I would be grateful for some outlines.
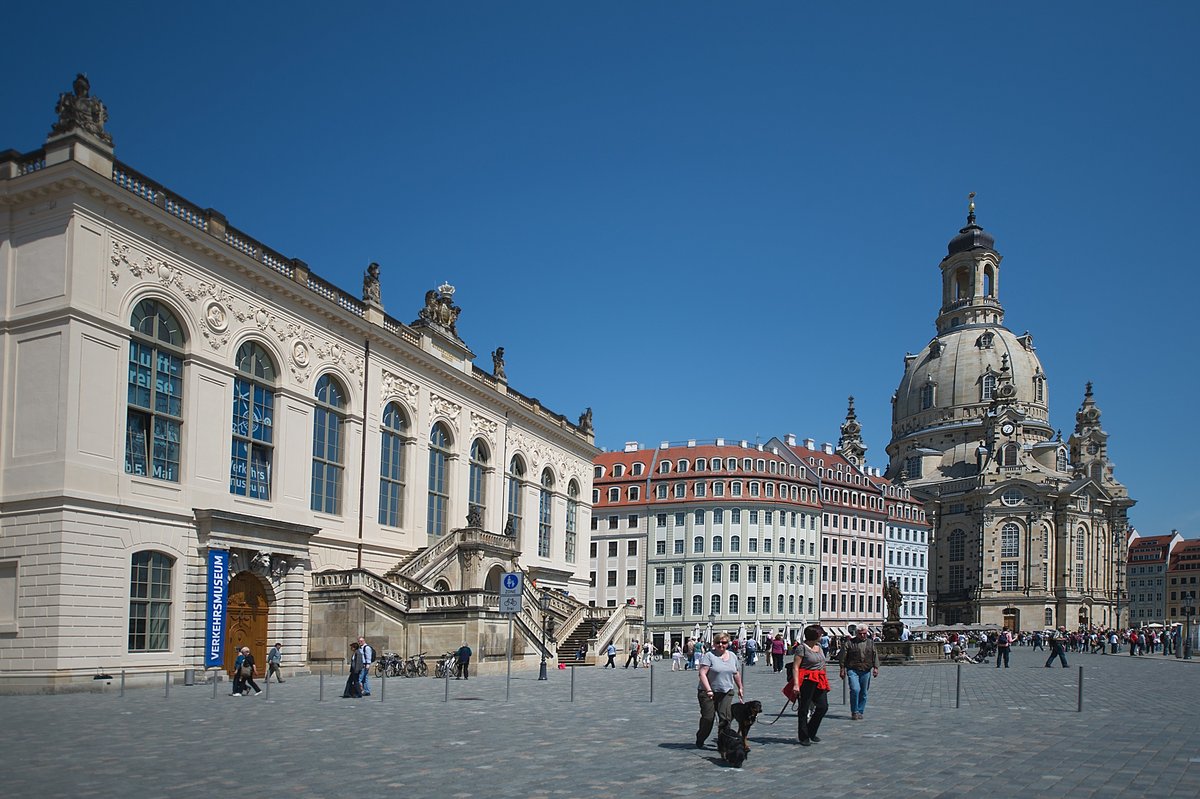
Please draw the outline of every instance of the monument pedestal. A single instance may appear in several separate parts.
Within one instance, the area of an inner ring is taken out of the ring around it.
[[[907,641],[884,641],[874,644],[882,665],[924,665],[949,662],[944,659],[942,643],[937,641],[921,640],[911,640]]]

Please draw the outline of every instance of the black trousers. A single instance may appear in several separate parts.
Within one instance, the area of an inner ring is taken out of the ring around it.
[[[801,685],[799,700],[798,725],[798,739],[807,740],[816,735],[822,720],[828,711],[828,692],[817,687],[816,683],[809,680],[804,680]]]
[[[352,671],[348,677],[342,698],[362,698],[362,691],[360,673],[356,671]]]

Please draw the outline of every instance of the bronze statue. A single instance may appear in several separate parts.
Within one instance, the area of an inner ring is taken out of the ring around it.
[[[105,105],[97,98],[90,96],[90,83],[84,73],[78,73],[73,83],[73,93],[61,93],[56,109],[59,119],[52,126],[51,134],[65,134],[80,130],[90,134],[109,146],[113,145],[112,136],[103,129],[108,117]]]
[[[378,263],[373,262],[369,264],[363,280],[363,301],[381,304],[380,268]]]
[[[494,369],[493,373],[497,380],[506,380],[504,356],[504,347],[499,347],[492,353],[493,365]]]
[[[898,583],[897,579],[890,579],[887,584],[884,591],[884,599],[886,600],[888,608],[887,621],[896,622],[900,621],[900,613],[903,596]]]

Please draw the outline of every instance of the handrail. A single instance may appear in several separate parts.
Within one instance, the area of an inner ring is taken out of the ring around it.
[[[406,612],[411,609],[412,604],[409,592],[368,571],[359,569],[322,571],[313,574],[313,590],[356,588],[372,592],[392,602]]]

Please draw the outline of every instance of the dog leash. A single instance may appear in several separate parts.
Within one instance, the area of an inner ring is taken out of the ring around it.
[[[795,705],[798,700],[788,700],[777,716],[771,721],[765,724],[771,725],[775,724],[782,716],[791,706]]]

